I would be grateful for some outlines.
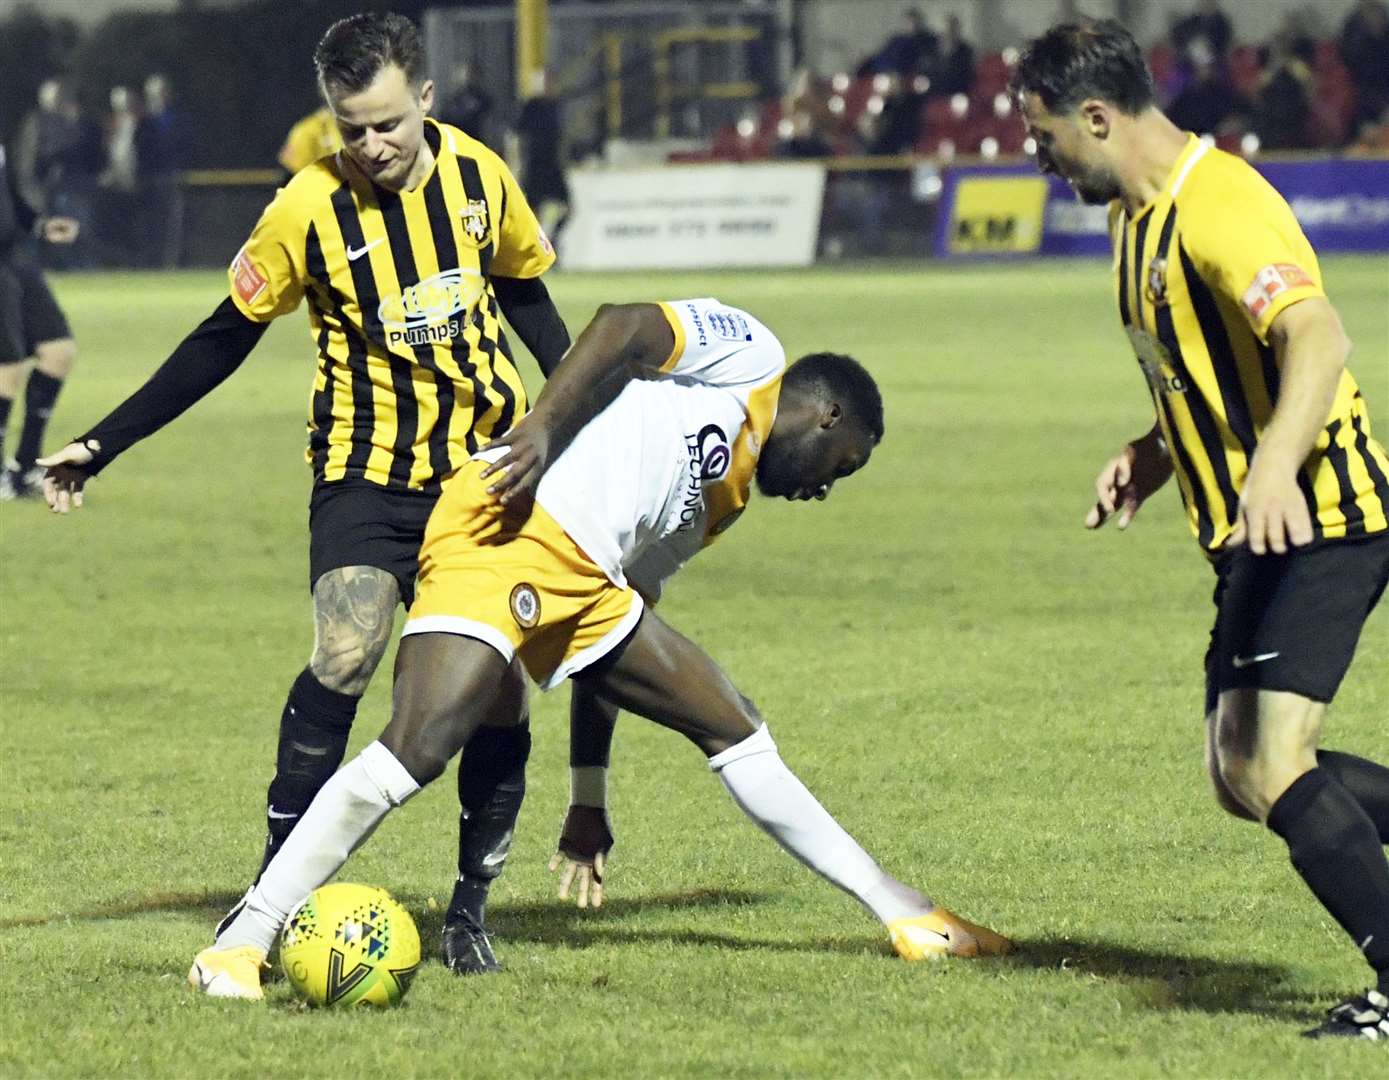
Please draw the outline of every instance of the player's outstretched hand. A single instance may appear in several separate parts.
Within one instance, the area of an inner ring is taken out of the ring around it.
[[[1241,492],[1237,524],[1227,542],[1228,547],[1247,543],[1253,554],[1262,555],[1271,552],[1282,556],[1292,547],[1300,547],[1311,542],[1314,535],[1312,519],[1302,492],[1297,483],[1298,464],[1284,465],[1260,452],[1256,452]]]
[[[94,456],[93,449],[101,449],[93,442],[91,447],[75,440],[53,454],[37,459],[36,464],[47,469],[43,482],[43,493],[50,508],[53,512],[64,514],[83,505],[83,489],[89,477],[85,467],[93,461]]]
[[[1122,530],[1128,527],[1144,501],[1164,484],[1171,475],[1172,465],[1156,436],[1151,434],[1127,444],[1119,455],[1109,461],[1095,479],[1096,501],[1087,514],[1084,523],[1088,529],[1098,529],[1117,514],[1117,527]]]
[[[485,468],[479,476],[484,480],[492,479],[486,490],[504,505],[527,494],[533,495],[550,461],[551,436],[544,423],[535,419],[534,412],[523,418],[504,435],[482,447],[480,454],[505,447],[508,452]]]
[[[560,870],[558,898],[568,900],[572,889],[576,891],[576,900],[578,908],[601,907],[603,896],[603,878],[608,854],[615,842],[606,811],[599,807],[571,805],[564,821],[556,852],[548,864],[551,871]]]

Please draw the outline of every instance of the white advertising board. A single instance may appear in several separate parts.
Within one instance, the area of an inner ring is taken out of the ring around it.
[[[570,174],[571,216],[564,229],[560,255],[565,269],[613,270],[811,265],[815,255],[825,183],[824,166],[803,163],[676,165],[642,169],[580,170]]]

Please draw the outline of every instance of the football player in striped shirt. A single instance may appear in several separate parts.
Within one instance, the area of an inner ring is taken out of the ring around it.
[[[49,459],[46,492],[55,511],[80,505],[83,484],[129,447],[173,420],[227,378],[250,353],[271,321],[306,303],[316,358],[308,420],[307,460],[315,477],[309,511],[309,576],[317,631],[310,661],[294,682],[282,713],[276,771],[268,792],[265,865],[343,757],[358,702],[389,644],[395,607],[413,601],[420,543],[445,478],[525,414],[527,398],[500,321],[503,313],[547,373],[569,347],[569,335],[540,277],[555,256],[522,191],[499,156],[462,131],[428,118],[434,85],[423,76],[424,44],[416,26],[400,15],[369,13],[342,19],[327,30],[314,53],[320,89],[336,121],[344,148],[301,169],[272,200],[229,269],[229,294],[142,388],[95,426]],[[459,876],[444,928],[444,958],[457,971],[489,971],[498,967],[481,924],[487,886],[501,869],[523,793],[529,730],[509,724],[482,726],[460,762],[461,823]]]
[[[1113,517],[1125,529],[1146,499],[1175,476],[1192,532],[1214,568],[1216,617],[1206,661],[1207,751],[1217,801],[1230,813],[1263,823],[1286,842],[1295,869],[1368,960],[1378,985],[1341,1003],[1312,1034],[1389,1039],[1389,868],[1382,845],[1389,840],[1389,769],[1367,759],[1317,749],[1324,715],[1350,663],[1363,625],[1389,581],[1389,457],[1372,435],[1368,408],[1346,364],[1350,344],[1323,285],[1317,258],[1286,202],[1250,165],[1175,127],[1156,106],[1153,82],[1134,39],[1115,21],[1060,24],[1029,44],[1013,81],[1043,171],[1065,178],[1086,203],[1110,203],[1119,315],[1150,389],[1156,422],[1101,470],[1086,525],[1096,529]]]

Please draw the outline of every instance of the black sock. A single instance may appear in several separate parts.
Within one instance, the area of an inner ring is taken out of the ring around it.
[[[1389,769],[1372,761],[1349,754],[1332,751],[1317,751],[1318,765],[1348,791],[1362,807],[1376,827],[1382,844],[1389,844]]]
[[[529,725],[517,727],[480,727],[465,746],[459,763],[458,784],[460,806],[459,873],[445,921],[465,912],[481,926],[488,892],[492,881],[502,872],[525,792],[525,767],[531,745]]]
[[[1384,985],[1389,974],[1389,865],[1372,821],[1353,796],[1320,767],[1303,774],[1277,799],[1268,816],[1268,827],[1287,842],[1292,863],[1316,897],[1356,943]]]
[[[306,667],[292,686],[281,717],[276,772],[267,793],[267,837],[261,870],[269,863],[322,786],[334,774],[342,760],[360,698],[334,691],[322,685]]]
[[[25,393],[25,417],[15,456],[21,468],[25,470],[32,468],[42,449],[42,444],[49,420],[64,380],[35,369],[29,376]]]
[[[2,461],[3,450],[5,435],[9,420],[14,400],[15,399],[11,398],[0,396],[0,461]]]

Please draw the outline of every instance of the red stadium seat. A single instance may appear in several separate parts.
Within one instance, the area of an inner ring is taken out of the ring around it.
[[[1229,71],[1232,88],[1239,94],[1247,98],[1252,98],[1257,91],[1262,72],[1257,47],[1241,45],[1235,47],[1231,52],[1229,60]]]
[[[1320,72],[1330,68],[1342,66],[1339,50],[1336,42],[1332,40],[1321,40],[1316,43],[1312,64],[1314,71]]]
[[[866,107],[868,100],[874,95],[873,76],[864,76],[853,81],[843,95],[845,107],[842,117],[844,123],[850,126],[856,123]]]
[[[1155,82],[1161,84],[1173,74],[1176,64],[1176,57],[1175,52],[1169,44],[1158,44],[1151,47],[1148,51],[1146,59]]]
[[[1011,74],[1011,70],[998,51],[983,54],[977,65],[974,84],[972,90],[972,96],[990,100],[999,93],[1006,90]]]
[[[711,155],[715,160],[730,161],[742,161],[746,155],[746,144],[744,139],[739,135],[734,127],[729,126],[717,130],[714,134],[711,147]]]

